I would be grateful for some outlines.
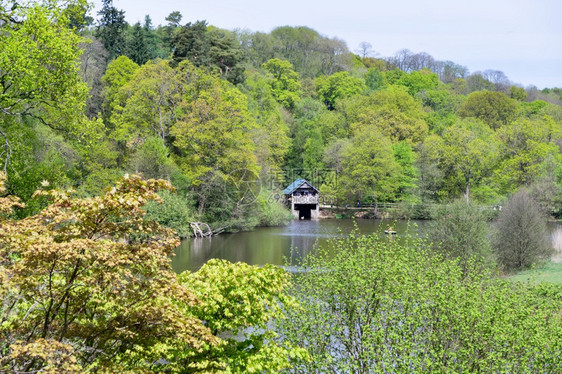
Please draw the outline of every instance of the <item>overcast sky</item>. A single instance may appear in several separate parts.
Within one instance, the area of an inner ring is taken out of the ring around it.
[[[150,14],[154,25],[166,24],[165,17],[173,11],[179,11],[183,15],[182,24],[204,19],[210,24],[221,28],[268,32],[279,26],[307,26],[328,37],[336,37],[345,41],[351,51],[356,51],[362,41],[370,43],[375,51],[384,57],[395,55],[398,50],[406,48],[414,52],[426,52],[439,60],[449,60],[467,67],[470,72],[488,69],[501,70],[514,82],[524,86],[535,85],[540,88],[549,87],[562,87],[562,0],[473,0],[469,1],[441,0],[426,1],[422,0],[339,0],[283,0],[279,1],[257,0],[114,0],[114,6],[125,11],[127,21],[131,24],[144,20],[146,14]],[[93,13],[95,20],[102,0],[94,0],[96,7]]]

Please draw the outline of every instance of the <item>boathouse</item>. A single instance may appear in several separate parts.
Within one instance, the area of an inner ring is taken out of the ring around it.
[[[319,218],[319,192],[317,188],[304,179],[297,179],[286,188],[283,192],[286,197],[288,205],[290,205],[292,213],[296,218],[309,220]]]

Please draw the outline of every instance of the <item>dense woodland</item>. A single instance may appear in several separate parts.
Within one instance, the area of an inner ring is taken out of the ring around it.
[[[387,58],[372,57],[372,45],[365,42],[353,53],[342,40],[328,38],[307,27],[278,27],[269,33],[222,30],[203,21],[185,22],[180,11],[169,14],[166,25],[154,26],[148,14],[143,24],[129,25],[111,1],[105,1],[99,14],[90,15],[83,1],[57,6],[11,6],[11,2],[2,2],[1,77],[1,162],[8,176],[7,190],[27,204],[15,214],[21,217],[37,212],[45,203],[31,196],[44,180],[54,187],[74,188],[79,196],[97,195],[126,172],[170,180],[180,194],[165,197],[166,204],[150,212],[185,235],[189,233],[176,222],[198,220],[231,230],[281,223],[288,217],[278,202],[278,192],[298,176],[315,181],[324,197],[342,205],[356,201],[425,203],[446,202],[461,196],[487,205],[501,204],[507,195],[525,185],[550,215],[559,215],[561,194],[562,91],[558,88],[540,90],[514,84],[500,71],[473,72],[451,61],[437,61],[427,54],[402,50]],[[262,189],[250,200],[241,185],[258,180]]]
[[[562,90],[517,86],[500,71],[469,72],[467,67],[403,49],[389,58],[373,57],[372,46],[366,42],[353,52],[341,40],[324,37],[310,28],[281,26],[268,33],[223,30],[199,20],[186,23],[179,11],[169,14],[166,25],[154,26],[148,15],[143,24],[129,25],[111,0],[104,0],[102,10],[93,16],[85,0],[29,2],[0,1],[0,258],[0,373],[163,372],[167,373],[378,372],[561,372],[562,326],[559,309],[562,288],[556,285],[512,283],[497,277],[496,271],[523,269],[553,253],[546,237],[544,215],[562,215]],[[434,244],[415,237],[394,241],[353,234],[314,251],[299,264],[304,271],[291,274],[275,266],[257,267],[212,259],[195,273],[173,274],[169,259],[181,236],[189,236],[189,221],[204,221],[223,231],[284,223],[289,217],[279,198],[280,190],[297,177],[313,179],[326,199],[343,204],[356,202],[402,202],[421,207],[414,214],[425,215],[423,206],[440,203],[433,229]],[[492,234],[489,223],[489,211],[476,204],[504,205]]]

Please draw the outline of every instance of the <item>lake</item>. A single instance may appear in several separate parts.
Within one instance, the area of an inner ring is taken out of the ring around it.
[[[361,219],[356,220],[346,219],[325,219],[314,221],[292,221],[288,226],[259,228],[252,231],[228,234],[223,234],[210,238],[192,238],[184,240],[180,246],[175,250],[175,254],[172,258],[172,268],[178,273],[186,270],[195,271],[210,259],[215,258],[225,259],[231,262],[245,262],[252,265],[262,265],[266,264],[285,265],[289,259],[290,264],[294,264],[309,252],[316,244],[323,245],[328,239],[348,235],[355,227],[363,234],[379,233],[381,237],[389,238],[383,232],[391,225],[398,233],[398,238],[409,232],[412,235],[424,235],[424,230],[430,221],[416,221],[373,220]],[[552,239],[554,247],[562,251],[562,226],[558,223],[548,223],[549,235]]]
[[[278,265],[284,265],[289,258],[292,265],[305,255],[317,244],[321,245],[331,238],[346,236],[356,227],[362,234],[378,233],[385,237],[384,232],[390,225],[398,232],[398,236],[403,235],[408,231],[412,234],[423,234],[423,227],[427,225],[427,221],[401,221],[385,220],[377,220],[326,219],[314,221],[292,221],[288,226],[259,228],[252,231],[229,234],[223,234],[210,238],[191,238],[183,241],[181,245],[175,250],[175,255],[172,259],[172,266],[175,272],[181,272],[186,270],[195,271],[210,259],[215,258],[225,259],[232,262],[245,262],[252,265],[263,265],[268,263]]]

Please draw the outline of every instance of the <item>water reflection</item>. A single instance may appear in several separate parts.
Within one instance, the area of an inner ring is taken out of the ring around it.
[[[358,220],[319,220],[317,221],[292,221],[288,226],[282,227],[259,228],[253,231],[230,234],[224,234],[210,238],[196,238],[185,240],[175,251],[175,255],[172,259],[172,266],[175,272],[181,272],[186,270],[195,271],[210,259],[215,258],[225,259],[232,262],[244,262],[254,265],[263,265],[268,263],[278,265],[286,265],[286,258],[292,266],[313,249],[315,245],[322,245],[331,238],[347,236],[355,227],[363,234],[377,233],[385,239],[384,231],[391,225],[398,233],[398,239],[406,233],[413,235],[424,235],[429,221]],[[549,236],[558,252],[553,261],[562,262],[562,225],[555,223],[549,223]]]
[[[413,224],[417,224],[421,227],[425,225],[424,221],[412,222],[404,221],[396,222],[389,220],[319,220],[317,221],[292,221],[288,226],[280,227],[260,228],[250,232],[244,232],[232,234],[225,234],[210,238],[196,238],[185,240],[175,251],[175,255],[172,259],[172,267],[177,273],[186,270],[195,271],[211,258],[219,258],[234,262],[242,261],[254,265],[261,265],[269,263],[277,265],[284,265],[287,258],[293,265],[317,245],[321,245],[331,238],[347,236],[356,227],[361,233],[368,234],[376,232],[384,236],[383,232],[391,225],[400,233],[404,233],[408,230],[416,234],[419,230]]]

